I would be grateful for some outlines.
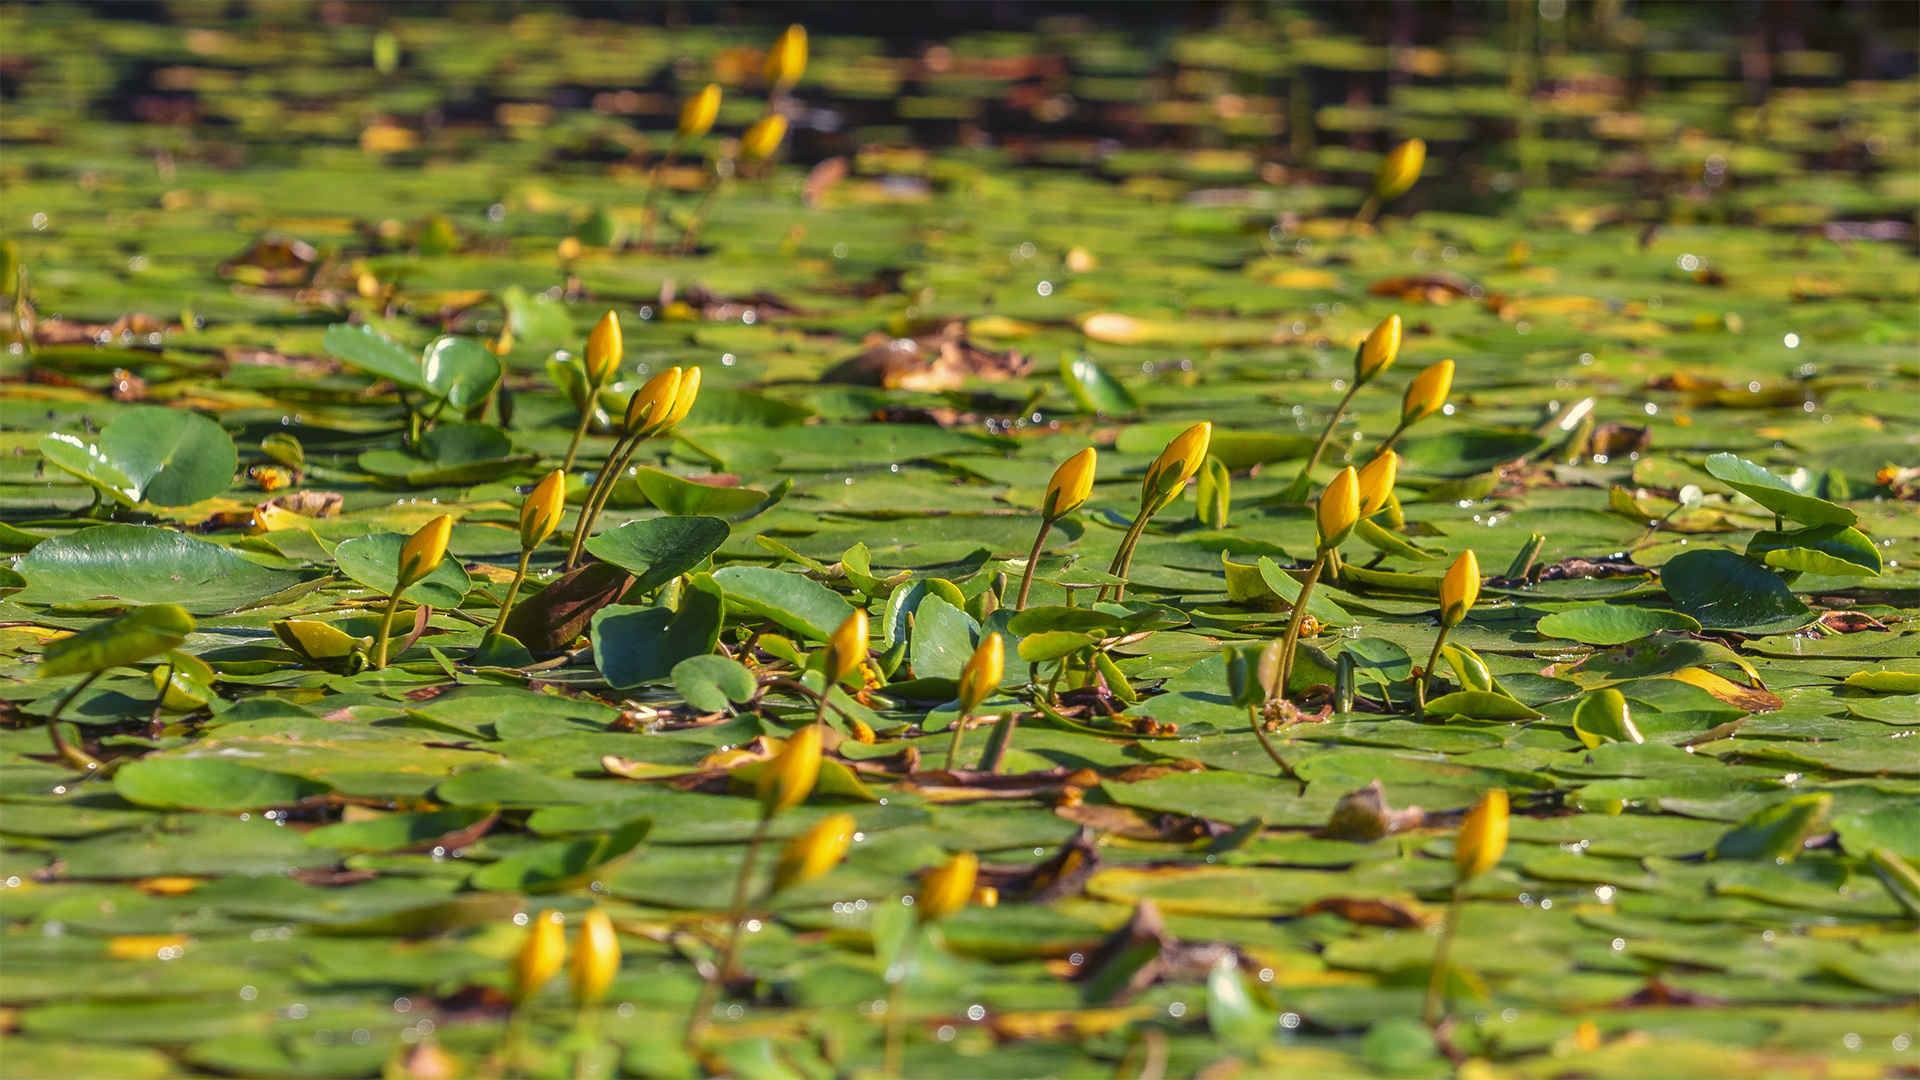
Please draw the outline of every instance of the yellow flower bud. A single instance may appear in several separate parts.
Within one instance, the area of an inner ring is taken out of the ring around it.
[[[696,403],[701,385],[703,375],[699,367],[689,367],[683,371],[673,406],[666,418],[658,427],[658,432],[664,432],[676,427],[688,414]]]
[[[1360,492],[1357,474],[1351,466],[1341,470],[1320,497],[1315,510],[1318,533],[1317,547],[1323,551],[1337,547],[1345,540],[1360,517]]]
[[[528,934],[512,966],[513,994],[515,1001],[524,1001],[533,996],[561,970],[566,958],[566,945],[563,914],[548,908],[539,913],[531,922]]]
[[[1166,501],[1198,472],[1206,457],[1210,443],[1211,423],[1203,421],[1192,426],[1171,440],[1148,469],[1143,485],[1142,502],[1155,507]]]
[[[988,635],[978,646],[963,668],[959,681],[959,703],[962,716],[969,715],[996,690],[1004,673],[1004,646],[1002,634],[994,633]]]
[[[1419,177],[1426,157],[1426,146],[1423,140],[1415,138],[1401,144],[1388,153],[1377,168],[1375,182],[1375,194],[1383,201],[1394,198],[1410,189]]]
[[[1458,879],[1463,882],[1483,874],[1499,862],[1506,847],[1509,829],[1509,803],[1507,793],[1502,789],[1490,789],[1469,812],[1462,824],[1456,839],[1454,859]]]
[[[1398,314],[1390,316],[1377,325],[1369,334],[1355,358],[1356,378],[1361,385],[1369,382],[1387,369],[1394,362],[1401,344],[1402,332],[1402,322]]]
[[[678,124],[678,135],[684,139],[696,139],[705,135],[712,127],[717,117],[722,97],[721,87],[717,84],[710,84],[686,101],[681,112]]]
[[[1097,451],[1090,447],[1074,455],[1057,468],[1049,482],[1042,508],[1042,515],[1048,521],[1054,521],[1078,508],[1089,497],[1094,481],[1097,463]]]
[[[997,907],[999,899],[997,888],[990,886],[976,886],[971,897],[971,902],[976,906],[991,908]]]
[[[916,899],[915,909],[921,923],[935,922],[957,912],[966,906],[973,893],[978,870],[978,858],[973,852],[963,851],[954,855],[945,865],[927,872],[922,879],[920,893]]]
[[[1442,409],[1449,394],[1454,371],[1454,360],[1446,359],[1423,370],[1409,385],[1404,395],[1401,422],[1403,426],[1410,425],[1435,413]]]
[[[1446,572],[1440,585],[1441,617],[1442,625],[1450,628],[1459,624],[1477,599],[1480,583],[1480,574],[1475,553],[1469,549],[1462,552]]]
[[[582,1006],[596,1004],[603,998],[620,967],[622,953],[613,924],[605,911],[595,906],[586,915],[574,947],[570,976],[575,1002]]]
[[[779,892],[792,885],[809,883],[823,876],[839,864],[850,848],[857,822],[851,814],[836,813],[823,819],[791,840],[783,850],[775,870],[772,891]]]
[[[1366,518],[1379,511],[1392,495],[1397,476],[1398,456],[1393,450],[1387,450],[1365,465],[1357,474],[1357,480],[1360,499],[1359,517]]]
[[[741,136],[740,147],[741,156],[749,160],[763,160],[773,156],[784,139],[788,126],[787,117],[774,113],[756,122]]]
[[[590,333],[586,346],[585,365],[590,384],[597,387],[607,382],[617,369],[623,356],[623,336],[616,314],[609,310],[596,324]]]
[[[398,559],[398,580],[395,591],[403,590],[431,573],[445,557],[453,519],[450,515],[441,515],[420,528],[403,546]]]
[[[765,765],[759,776],[757,792],[764,816],[768,817],[805,801],[815,785],[820,768],[822,737],[821,725],[809,724],[789,736],[781,751]]]
[[[677,400],[679,387],[682,379],[682,370],[676,366],[667,369],[649,379],[630,399],[623,420],[623,426],[628,435],[651,435],[669,418]]]
[[[563,471],[556,470],[543,479],[526,498],[520,516],[520,537],[523,550],[532,550],[554,533],[564,515],[566,475]]]
[[[869,633],[868,614],[864,609],[855,609],[831,635],[826,649],[825,670],[830,682],[837,682],[856,669],[867,658]]]
[[[784,31],[767,53],[764,69],[765,80],[769,85],[780,88],[792,87],[803,74],[808,61],[808,37],[805,28],[798,24],[792,24]]]

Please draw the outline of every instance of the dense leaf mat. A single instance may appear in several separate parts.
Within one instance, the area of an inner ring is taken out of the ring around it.
[[[1320,189],[1282,218],[1265,186],[1195,192],[1178,171],[1125,184],[965,150],[869,155],[801,202],[802,170],[730,185],[690,258],[634,251],[645,172],[575,168],[599,133],[559,123],[478,155],[424,161],[344,149],[275,150],[243,169],[171,156],[91,120],[63,147],[8,119],[7,215],[40,322],[6,361],[0,587],[1,1070],[8,1076],[427,1076],[437,1046],[467,1070],[503,1069],[510,962],[536,910],[610,912],[626,957],[603,1007],[579,1024],[560,979],[521,1009],[528,1068],[541,1075],[877,1075],[895,915],[925,869],[972,850],[999,899],[955,914],[890,965],[908,979],[908,1076],[1448,1075],[1591,1076],[1905,1075],[1920,959],[1912,902],[1872,869],[1873,851],[1920,861],[1920,644],[1916,262],[1910,244],[1739,224],[1609,225],[1571,210],[1491,217],[1426,212],[1359,229],[1315,210],[1359,201],[1353,188]],[[1229,700],[1221,645],[1278,638],[1315,543],[1312,509],[1285,495],[1353,376],[1353,347],[1388,314],[1407,326],[1398,361],[1340,414],[1314,486],[1370,456],[1420,368],[1455,360],[1451,404],[1401,439],[1400,526],[1341,546],[1345,575],[1318,588],[1275,765]],[[681,1044],[759,808],[745,774],[815,709],[790,680],[856,605],[872,613],[872,659],[828,710],[830,762],[811,801],[774,821],[775,841],[844,809],[860,830],[845,864],[761,909],[696,1053]],[[521,501],[565,453],[581,411],[567,367],[608,308],[625,327],[625,362],[583,447],[562,532],[537,550],[520,600],[566,633],[482,646],[518,557]],[[81,679],[37,673],[48,640],[145,603],[197,616],[158,708],[155,658],[109,671],[72,698],[61,723],[110,776],[62,765],[43,723]],[[543,601],[627,393],[668,365],[699,366],[705,388],[676,435],[646,443],[586,547],[604,579]],[[1459,813],[1492,786],[1513,796],[1512,843],[1470,890],[1439,1038],[1418,1023]],[[1131,565],[1125,604],[1089,609],[1163,444],[1202,419],[1230,488],[1222,522],[1191,489],[1153,520]],[[973,774],[987,726],[947,761],[956,679],[983,633],[1009,635],[1007,674],[981,713],[1020,715],[995,780]],[[1054,466],[1089,444],[1101,450],[1093,497],[1048,534],[1029,607],[1058,609],[1015,634],[1008,611]],[[1423,719],[1408,680],[1435,644],[1438,574],[1469,548],[1490,580],[1452,641],[1485,664],[1442,664]],[[445,512],[453,558],[406,592],[393,666],[365,666],[402,537]],[[234,90],[210,96],[265,146],[297,111]],[[1635,740],[1580,705],[1610,687],[1628,703]],[[1768,822],[1815,794],[1820,816],[1783,842]],[[678,238],[699,192],[671,193],[662,238]],[[278,621],[330,623],[296,651]],[[1057,661],[1099,647],[1098,679]]]

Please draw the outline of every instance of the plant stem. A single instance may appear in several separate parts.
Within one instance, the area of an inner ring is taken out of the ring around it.
[[[1158,507],[1145,502],[1127,531],[1110,567],[1109,573],[1123,578],[1129,568],[1134,548],[1149,519]],[[1104,585],[1095,601],[1105,600],[1109,589],[1115,590],[1114,600],[1118,601],[1124,599],[1125,585]]]
[[[603,490],[612,482],[610,478],[615,475],[615,464],[626,443],[626,435],[618,437],[603,461],[584,497],[576,521],[575,535],[566,560],[563,565],[563,570],[572,570],[584,540],[583,528],[592,514]]]
[[[1027,605],[1031,583],[1044,542],[1053,524],[1052,520],[1043,518],[1024,570],[1015,606],[1016,611],[1024,610]]]
[[[1445,997],[1445,982],[1448,960],[1464,902],[1466,881],[1459,881],[1454,887],[1443,929],[1443,934],[1436,948],[1423,1010],[1423,1022],[1431,1028],[1439,1022]]]
[[[1340,419],[1362,385],[1357,376],[1333,412],[1314,449],[1295,482],[1296,487],[1304,483],[1310,486],[1310,472],[1319,463]]]
[[[751,837],[737,878],[730,912],[731,930],[720,961],[704,984],[690,1016],[686,1034],[687,1040],[690,1044],[719,992],[730,978],[742,931],[752,871],[772,819],[771,814],[763,816]]]
[[[61,734],[57,726],[58,718],[80,693],[102,674],[100,670],[87,675],[59,702],[47,721],[48,732],[54,749],[65,763],[83,772],[97,772],[103,764],[79,748],[68,743]]]
[[[1393,447],[1399,438],[1407,429],[1409,425],[1404,419],[1374,451],[1370,460],[1381,456]]]
[[[970,714],[962,710],[955,723],[953,735],[950,744],[947,765],[948,770],[957,770],[959,766],[959,757],[965,732],[966,722]]]
[[[582,414],[574,432],[563,461],[562,472],[570,472],[585,434],[598,407],[597,396],[599,389],[599,384],[590,384],[586,396],[586,401],[582,408]]]
[[[572,543],[563,569],[570,570],[577,564],[585,541],[591,534],[592,526],[609,498],[620,474],[625,470],[643,440],[636,436],[622,443],[616,443],[582,506]]]
[[[494,635],[502,633],[511,611],[512,604],[526,576],[532,548],[524,548],[521,554],[515,576],[502,602],[500,612],[491,630]]]
[[[1428,661],[1420,680],[1416,685],[1416,716],[1423,718],[1434,668],[1437,663],[1450,628],[1443,624],[1437,637]]]
[[[1294,664],[1294,659],[1311,592],[1328,560],[1330,549],[1321,549],[1302,584],[1301,589],[1293,605],[1293,610],[1283,640],[1279,673],[1272,691],[1275,700],[1285,700],[1288,683]]]
[[[1290,768],[1273,747],[1264,732],[1264,719],[1257,714],[1257,706],[1249,705],[1248,710],[1249,721],[1252,729],[1263,749],[1274,762],[1282,771],[1283,775],[1292,775]]]
[[[1377,194],[1370,194],[1352,220],[1352,224],[1361,225],[1369,224],[1377,213],[1381,204]]]
[[[371,666],[373,670],[381,670],[386,667],[390,632],[401,597],[407,585],[397,583],[393,592],[389,598],[378,634]]]

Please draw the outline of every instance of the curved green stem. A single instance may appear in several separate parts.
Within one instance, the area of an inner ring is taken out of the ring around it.
[[[1352,224],[1361,225],[1370,224],[1381,206],[1381,200],[1377,194],[1370,194],[1365,202],[1361,206],[1352,220]]]
[[[1129,569],[1134,549],[1146,525],[1158,506],[1144,503],[1127,531],[1108,571],[1115,576],[1124,577]],[[1125,585],[1103,586],[1095,601],[1105,601],[1109,589],[1114,590],[1114,599],[1118,601],[1124,599]]]
[[[1024,570],[1015,606],[1016,611],[1024,610],[1027,605],[1031,583],[1044,542],[1053,524],[1052,520],[1043,518]]]
[[[1319,463],[1340,419],[1363,384],[1357,377],[1334,410],[1313,451],[1296,480],[1297,485],[1305,478],[1310,484],[1310,473]]]
[[[372,670],[383,670],[387,663],[390,632],[401,597],[409,583],[397,583],[385,609],[375,645],[371,666]]]
[[[1419,681],[1416,685],[1416,716],[1423,717],[1434,669],[1438,661],[1450,627],[1442,624],[1426,666]]]
[[[573,466],[584,437],[597,407],[598,385],[590,385],[580,419],[573,434],[562,464],[561,472],[569,472]]]
[[[502,602],[499,614],[490,632],[494,634],[503,633],[515,598],[526,576],[532,548],[523,548],[519,561],[515,576]]]
[[[1262,748],[1280,769],[1284,775],[1292,775],[1291,769],[1274,748],[1264,732],[1264,719],[1258,715],[1257,706],[1248,705],[1248,714],[1251,727]]]
[[[67,742],[61,734],[57,726],[59,717],[78,695],[104,672],[94,671],[83,678],[58,704],[47,720],[48,733],[55,751],[66,764],[83,772],[90,773],[97,772],[103,764],[81,749]]]
[[[1380,457],[1394,446],[1398,439],[1408,428],[1411,424],[1403,419],[1383,442],[1373,451],[1370,460]]]
[[[948,770],[956,770],[960,767],[959,759],[965,732],[965,725],[971,713],[962,711],[955,723],[953,734],[949,747],[947,766]]]
[[[643,440],[642,436],[634,436],[615,444],[594,484],[590,489],[582,506],[564,569],[570,570],[577,565],[586,539],[590,537],[594,523],[609,498],[619,476],[631,461]]]
[[[1293,611],[1283,640],[1279,674],[1271,692],[1275,700],[1284,700],[1293,666],[1299,637],[1302,629],[1311,592],[1328,561],[1330,549],[1321,549],[1302,584],[1301,589],[1293,605]]]

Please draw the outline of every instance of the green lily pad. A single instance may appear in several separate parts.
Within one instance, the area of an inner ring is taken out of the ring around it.
[[[20,603],[53,604],[112,599],[145,604],[176,604],[198,615],[240,609],[302,584],[302,573],[272,568],[247,560],[231,550],[167,529],[151,526],[108,524],[84,529],[45,541],[17,560],[14,567],[28,580],[28,587],[10,599]]]
[[[1663,631],[1690,631],[1700,629],[1700,623],[1691,616],[1655,609],[1602,603],[1585,605],[1548,615],[1536,622],[1536,630],[1543,636],[1568,639],[1588,644],[1608,646],[1623,644]]]
[[[135,804],[160,808],[223,811],[248,811],[296,804],[307,798],[330,790],[328,785],[299,777],[257,770],[239,762],[213,758],[154,757],[129,764],[114,773],[114,788],[122,797]]]

